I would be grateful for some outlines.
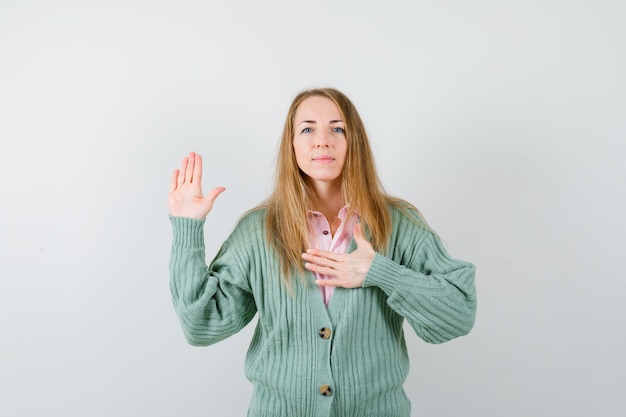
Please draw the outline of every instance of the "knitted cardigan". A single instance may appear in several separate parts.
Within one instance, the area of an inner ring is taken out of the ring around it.
[[[311,273],[294,278],[293,293],[289,293],[282,281],[278,258],[266,242],[265,209],[254,210],[242,217],[208,268],[205,259],[203,221],[171,216],[174,236],[170,264],[173,303],[188,342],[193,345],[210,345],[238,332],[258,313],[258,322],[245,360],[245,372],[254,387],[248,415],[254,417],[410,417],[410,403],[403,389],[409,366],[402,321],[406,318],[418,336],[429,343],[440,343],[468,333],[474,324],[476,305],[473,264],[450,257],[437,237],[415,216],[411,218],[396,208],[390,207],[393,229],[387,254],[376,254],[361,288],[351,289],[337,288],[327,308]],[[348,252],[357,249],[353,239]]]

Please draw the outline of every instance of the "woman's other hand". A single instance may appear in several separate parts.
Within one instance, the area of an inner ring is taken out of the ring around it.
[[[368,271],[375,257],[375,252],[369,241],[365,237],[359,222],[354,226],[353,237],[357,245],[357,249],[349,254],[334,253],[317,249],[308,249],[301,257],[306,261],[305,268],[311,271],[335,278],[336,279],[324,279],[315,281],[318,285],[348,288],[356,288],[361,287]]]
[[[205,219],[212,208],[214,202],[218,195],[222,193],[225,189],[224,187],[217,187],[213,189],[205,196],[202,193],[201,181],[202,175],[202,160],[201,156],[191,152],[188,157],[184,158],[180,169],[176,169],[173,173],[168,198],[169,215],[179,217],[187,217],[201,220]]]

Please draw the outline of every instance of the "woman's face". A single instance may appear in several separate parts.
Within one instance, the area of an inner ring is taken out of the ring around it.
[[[297,108],[294,119],[294,133],[293,146],[298,167],[312,180],[314,186],[325,184],[329,185],[340,181],[347,152],[347,140],[345,134],[345,125],[338,108],[332,100],[321,96],[311,96],[303,101]]]

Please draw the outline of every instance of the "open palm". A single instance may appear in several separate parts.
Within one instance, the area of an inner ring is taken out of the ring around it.
[[[168,198],[169,215],[180,217],[187,217],[201,220],[205,218],[212,208],[214,202],[218,195],[222,193],[225,189],[224,187],[217,187],[213,189],[205,196],[202,193],[201,181],[202,177],[202,159],[200,155],[191,152],[188,157],[184,158],[180,169],[176,169],[173,173]]]

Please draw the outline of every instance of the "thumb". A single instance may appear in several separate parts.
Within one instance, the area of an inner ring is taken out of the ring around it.
[[[207,206],[209,212],[211,210],[214,202],[219,195],[224,191],[225,191],[225,187],[217,187],[213,189],[205,196],[206,207]]]
[[[353,237],[357,245],[357,246],[361,246],[363,244],[368,244],[369,246],[369,242],[366,238],[363,232],[363,229],[361,223],[356,223],[353,230]]]

